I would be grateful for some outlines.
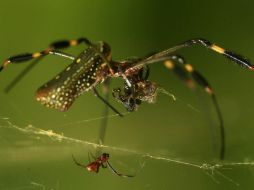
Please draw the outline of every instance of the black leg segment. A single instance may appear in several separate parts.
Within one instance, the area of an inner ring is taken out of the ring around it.
[[[123,115],[115,108],[101,96],[100,95],[96,89],[94,87],[93,89],[94,95],[97,97],[104,103],[109,107],[113,110],[111,111],[113,111],[120,116],[123,117]]]
[[[175,55],[171,55],[173,56],[168,56],[168,60],[164,62],[165,66],[170,70],[173,70],[175,74],[185,82],[189,87],[193,87],[193,84],[190,77],[191,76],[194,81],[199,85],[211,96],[219,122],[220,128],[220,136],[221,140],[220,155],[220,159],[223,159],[225,154],[225,135],[224,124],[221,112],[215,95],[211,86],[208,82],[200,73],[195,70],[191,64],[185,62],[185,61],[181,56]],[[184,67],[180,67],[179,64],[183,66]]]

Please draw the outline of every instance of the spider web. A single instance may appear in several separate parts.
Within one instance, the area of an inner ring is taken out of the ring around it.
[[[190,170],[201,171],[203,177],[208,175],[208,179],[215,184],[230,184],[236,187],[241,186],[241,184],[234,175],[231,175],[233,170],[240,171],[252,171],[254,163],[252,160],[248,159],[239,162],[219,161],[194,161],[173,156],[169,153],[154,151],[143,151],[142,148],[130,148],[127,146],[107,144],[104,138],[106,134],[106,129],[103,130],[103,134],[99,134],[99,137],[94,140],[89,140],[76,137],[68,134],[64,134],[50,129],[43,129],[31,123],[23,126],[15,123],[10,118],[1,116],[0,121],[0,134],[1,147],[0,158],[2,165],[11,160],[18,163],[21,162],[25,162],[29,166],[27,163],[42,159],[57,161],[59,157],[65,157],[71,168],[78,170],[72,162],[70,155],[74,152],[75,156],[81,146],[83,154],[87,152],[91,151],[97,155],[103,151],[112,154],[111,160],[114,160],[118,154],[119,160],[114,162],[114,164],[126,172],[130,172],[135,175],[135,178],[138,178],[146,173],[151,161],[156,164],[163,165],[164,169],[173,165],[179,167],[183,170]],[[6,185],[0,183],[0,189],[49,189],[53,190],[64,189],[62,183],[62,179],[47,180],[39,175],[33,175],[24,181],[20,185],[6,188]],[[97,121],[103,121],[104,119],[115,120],[119,116],[115,114],[106,116],[74,121],[57,126],[57,128],[88,124]],[[171,93],[163,89],[159,91],[169,97],[173,101],[182,103],[192,111],[199,113],[201,111],[194,106],[186,103]],[[22,145],[15,145],[10,148],[6,148],[6,145],[13,145],[12,139],[17,141],[26,139]],[[85,164],[89,164],[87,158],[83,155],[83,161],[78,154],[78,160]],[[123,158],[133,158],[133,161],[125,163],[126,159]],[[6,134],[14,135],[14,137],[6,138]],[[58,155],[54,154],[61,149],[61,153]],[[101,172],[94,177],[100,178]],[[118,180],[119,177],[114,176],[114,180]],[[125,116],[130,116],[129,113],[124,113]],[[86,172],[88,176],[91,174],[86,171],[81,172]],[[100,126],[100,129],[106,126]],[[148,189],[147,185],[144,189]]]
[[[30,124],[24,127],[19,126],[12,123],[9,118],[1,118],[1,121],[6,123],[5,125],[1,124],[0,128],[5,129],[11,130],[14,132],[26,134],[40,142],[41,141],[45,141],[46,139],[53,142],[69,144],[70,145],[80,145],[89,149],[93,148],[102,148],[106,151],[112,151],[120,153],[128,154],[138,156],[136,157],[142,158],[143,162],[140,167],[139,175],[142,175],[142,171],[145,166],[144,163],[153,160],[159,162],[163,162],[166,164],[175,164],[180,165],[184,167],[189,167],[194,168],[201,171],[208,176],[209,176],[212,181],[218,184],[222,183],[224,180],[231,183],[236,186],[240,185],[237,181],[232,179],[231,177],[224,174],[224,170],[232,170],[238,168],[247,169],[254,166],[254,162],[250,161],[238,162],[229,162],[207,163],[199,163],[184,161],[181,159],[174,158],[152,154],[148,152],[144,152],[125,148],[124,147],[112,146],[105,144],[97,143],[75,138],[62,134],[57,133],[51,130],[46,130],[38,128]],[[33,188],[42,189],[56,189],[60,188],[52,187],[48,187],[45,185],[35,181],[31,181],[27,186],[16,188],[14,189],[35,189]],[[84,123],[102,119],[104,117],[99,117],[86,120],[78,121],[73,123]],[[112,119],[118,116],[115,114],[113,115],[109,115],[107,119]],[[65,125],[70,125],[69,123]]]

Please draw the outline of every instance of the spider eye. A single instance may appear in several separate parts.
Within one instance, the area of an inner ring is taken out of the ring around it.
[[[107,158],[109,157],[109,154],[108,153],[104,153],[103,152],[102,157]]]
[[[131,95],[132,91],[131,89],[127,84],[124,88],[124,93],[127,95]]]
[[[135,110],[136,108],[136,103],[134,99],[132,98],[127,99],[124,103],[125,108],[126,106],[127,111],[131,112]]]
[[[142,101],[140,99],[136,99],[135,102],[137,105],[140,105]]]
[[[128,103],[131,105],[135,104],[135,102],[133,98],[130,98]]]

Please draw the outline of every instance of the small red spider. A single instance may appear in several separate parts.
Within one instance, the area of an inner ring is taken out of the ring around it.
[[[103,153],[102,155],[97,158],[94,158],[94,160],[92,163],[90,160],[88,165],[84,165],[76,161],[76,160],[72,154],[72,156],[75,163],[75,164],[84,168],[86,168],[87,171],[92,172],[98,173],[100,167],[104,168],[108,168],[115,174],[122,177],[135,177],[132,175],[128,175],[122,174],[116,171],[109,162],[109,154],[107,153]]]

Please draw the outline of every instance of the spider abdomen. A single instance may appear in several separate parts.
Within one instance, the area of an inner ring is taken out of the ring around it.
[[[36,99],[40,102],[47,107],[53,108],[62,111],[67,111],[76,98],[82,94],[83,92],[88,91],[93,87],[99,83],[103,81],[108,74],[109,70],[106,62],[104,57],[108,58],[109,52],[103,52],[103,48],[100,46],[104,46],[106,44],[98,44],[99,47],[89,47],[76,58],[73,62],[55,77],[51,80],[39,88],[36,93]]]

